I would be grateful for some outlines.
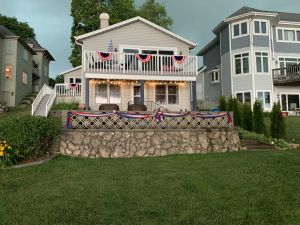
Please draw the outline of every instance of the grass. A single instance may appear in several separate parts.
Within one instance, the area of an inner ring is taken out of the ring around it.
[[[1,113],[0,114],[0,122],[3,121],[7,121],[5,120],[21,117],[27,115],[31,115],[31,108],[15,108],[11,109],[9,112]]]
[[[244,225],[298,225],[300,220],[300,197],[299,193],[300,181],[300,151],[275,152],[267,151],[263,152],[244,152],[220,154],[196,155],[184,155],[154,158],[118,159],[96,160],[60,157],[44,165],[27,168],[0,171],[0,203],[1,224],[41,225],[46,224],[119,224],[125,225],[144,224],[163,224]]]
[[[285,118],[287,127],[286,131],[287,131],[286,139],[290,142],[294,142],[300,144],[300,116],[290,116]],[[267,129],[267,135],[271,134],[270,133],[270,124],[271,122],[269,117],[265,117],[265,121]]]

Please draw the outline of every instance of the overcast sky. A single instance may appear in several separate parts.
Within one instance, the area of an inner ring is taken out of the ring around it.
[[[49,50],[56,60],[55,62],[51,63],[50,70],[50,75],[53,77],[61,72],[71,68],[68,59],[71,52],[70,43],[70,32],[72,24],[72,19],[70,16],[70,6],[71,0],[0,0],[0,13],[9,16],[15,16],[19,21],[27,22],[34,28],[37,38],[41,45]],[[292,12],[300,13],[300,0],[158,0],[164,3],[169,15],[173,18],[174,22],[172,30],[176,33],[199,44],[194,54],[214,37],[211,31],[220,21],[243,6],[247,6],[265,10],[270,10]],[[145,0],[136,0],[138,5]]]

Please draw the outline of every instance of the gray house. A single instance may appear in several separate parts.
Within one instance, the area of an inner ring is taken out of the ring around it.
[[[23,39],[8,29],[4,26],[0,25],[0,98],[0,103],[4,103],[11,107],[15,107],[21,104],[30,106],[31,100],[25,98],[33,92],[38,92],[46,82],[48,84],[49,74],[49,62],[54,60],[50,53],[45,49],[39,45],[37,41],[33,39]]]
[[[213,29],[213,33],[217,36],[196,55],[203,56],[203,62],[205,69],[203,78],[204,82],[204,95],[205,101],[217,103],[221,95],[228,96],[232,95],[242,102],[247,102],[253,104],[256,99],[261,101],[265,111],[270,111],[273,103],[279,101],[283,111],[293,111],[299,107],[300,95],[300,14],[266,11],[247,7],[243,7],[225,19]]]

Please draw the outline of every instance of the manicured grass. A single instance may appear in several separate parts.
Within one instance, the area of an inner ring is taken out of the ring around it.
[[[11,109],[9,112],[1,113],[0,114],[0,122],[3,121],[10,119],[16,118],[27,115],[31,115],[31,109],[27,108],[13,108],[15,109]]]
[[[285,118],[287,127],[287,138],[286,136],[287,141],[292,142],[294,142],[300,144],[300,116],[290,116]],[[271,121],[269,117],[265,117],[265,119],[267,130],[267,134],[269,135],[270,133],[270,129],[269,131]]]
[[[244,152],[220,154],[171,156],[159,158],[118,159],[102,160],[95,160],[60,157],[45,165],[26,168],[0,171],[0,206],[1,224],[41,225],[46,224],[120,224],[124,225],[143,224],[180,224],[229,225],[299,225],[300,217],[300,151],[276,152],[266,151],[264,152]]]

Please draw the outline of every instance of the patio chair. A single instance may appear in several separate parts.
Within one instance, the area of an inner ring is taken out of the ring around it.
[[[128,111],[147,111],[147,107],[145,105],[141,104],[133,104],[128,106]]]
[[[119,111],[119,106],[116,104],[102,104],[99,106],[99,110],[102,111],[106,110],[111,111],[115,110],[118,111]]]

